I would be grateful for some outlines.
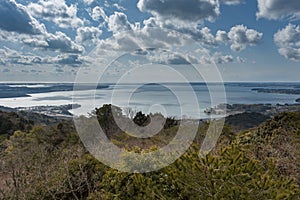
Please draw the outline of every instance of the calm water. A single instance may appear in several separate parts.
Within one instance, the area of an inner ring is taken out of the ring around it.
[[[61,105],[75,103],[79,104],[83,107],[76,109],[70,111],[76,115],[84,115],[92,111],[95,107],[99,107],[104,104],[109,103],[123,107],[130,107],[135,110],[141,110],[146,113],[153,112],[160,112],[167,116],[175,116],[179,117],[184,115],[190,117],[198,117],[203,118],[208,116],[204,114],[204,109],[221,103],[238,104],[259,104],[264,103],[276,104],[295,103],[295,101],[300,95],[258,93],[250,89],[256,88],[277,88],[281,89],[290,88],[300,88],[300,83],[229,83],[225,84],[225,94],[223,91],[223,86],[219,84],[210,84],[208,85],[200,83],[185,84],[177,83],[170,83],[166,84],[149,84],[143,85],[139,84],[105,85],[98,86],[96,90],[91,86],[84,85],[77,91],[73,92],[73,84],[0,84],[0,105],[10,107],[24,107],[46,105]],[[2,98],[13,96],[12,98]],[[14,96],[13,94],[20,94]]]

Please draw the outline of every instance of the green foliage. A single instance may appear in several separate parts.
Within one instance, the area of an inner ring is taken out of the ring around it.
[[[139,126],[145,126],[150,123],[150,117],[145,115],[145,114],[140,111],[139,112],[138,111],[133,119],[134,123],[138,125]]]
[[[29,131],[32,127],[34,123],[33,121],[29,120],[26,119],[20,116],[19,115],[19,114],[11,112],[6,112],[0,111],[0,135],[4,135],[8,136],[12,134],[13,134],[14,131],[18,130],[25,131]]]
[[[115,134],[116,132],[120,132],[116,123],[114,119],[114,116],[118,117],[122,117],[122,112],[121,108],[118,107],[110,104],[106,104],[99,108],[96,108],[95,110],[95,114],[98,120],[100,125],[104,132],[108,135]]]
[[[271,158],[276,161],[276,166],[279,174],[290,177],[295,179],[300,186],[300,161],[300,112],[296,112],[294,113],[283,113],[276,116],[255,129],[246,132],[239,135],[236,140],[239,143],[247,147],[248,153],[255,157],[262,162],[264,162],[266,158]]]
[[[200,160],[197,154],[197,151],[193,150],[184,156],[175,163],[172,170],[167,170],[173,172],[173,179],[181,180],[177,186],[183,190],[182,195],[190,199],[271,199],[275,199],[280,196],[285,196],[289,198],[294,198],[299,197],[299,187],[291,180],[277,175],[275,166],[272,162],[268,162],[268,166],[264,166],[257,160],[248,157],[244,150],[238,145],[233,145],[222,148],[216,155],[210,154]]]
[[[209,154],[201,159],[198,154],[201,142],[209,123],[204,123],[199,129],[199,133],[193,146],[179,159],[168,167],[155,172],[141,174],[129,173],[121,173],[102,164],[86,151],[80,141],[71,122],[62,122],[54,126],[35,126],[29,131],[16,131],[10,138],[3,141],[0,153],[0,199],[121,199],[241,199],[300,199],[299,181],[299,170],[300,113],[286,113],[277,116],[258,127],[242,133],[235,135],[230,127],[226,125],[217,147]],[[177,122],[171,118],[168,124],[158,135],[153,137],[155,141],[160,141],[162,145],[174,137],[178,128]],[[129,146],[127,142],[134,144],[133,139],[124,135],[118,135],[113,139],[123,139],[116,141],[127,151],[132,151],[142,154],[156,150],[159,146],[144,148]],[[113,122],[109,122],[111,116],[111,105],[106,105],[96,111],[98,119],[101,123],[107,123],[108,132],[114,130]],[[133,163],[137,166],[143,167],[147,164],[146,159],[134,160],[129,155],[123,164],[125,168],[129,169]],[[121,115],[121,111],[116,107],[116,111]],[[148,144],[152,144],[147,139]]]

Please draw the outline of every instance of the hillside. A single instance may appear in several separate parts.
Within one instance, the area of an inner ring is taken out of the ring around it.
[[[155,172],[140,174],[121,173],[102,164],[87,152],[81,143],[70,120],[47,126],[33,126],[31,130],[25,131],[15,131],[13,135],[1,143],[0,162],[0,199],[7,199],[300,199],[300,193],[299,159],[300,153],[300,112],[294,113],[282,113],[251,129],[236,134],[227,124],[217,146],[212,152],[203,158],[198,157],[199,147],[208,125],[204,122],[199,128],[198,135],[190,149],[179,159],[174,163],[165,168]],[[128,147],[127,142],[133,145],[137,142],[131,138],[126,137],[114,127],[114,123],[105,124],[111,139],[120,146],[141,154],[156,148],[148,145],[154,145],[156,140],[160,146],[167,142],[175,135],[178,125],[171,120],[170,126],[166,126],[153,141],[144,141],[146,150],[139,148]],[[101,113],[107,111],[106,107],[97,111],[100,123],[107,122]],[[131,161],[129,157],[123,165],[130,165]],[[7,115],[3,117],[11,117]]]
[[[269,120],[256,128],[245,132],[238,135],[236,141],[241,144],[247,147],[250,154],[254,156],[262,162],[265,162],[265,158],[266,159],[274,160],[279,173],[286,176],[294,178],[300,186],[300,183],[300,117],[300,112],[296,112],[292,113],[282,113]]]
[[[0,136],[8,136],[13,134],[15,130],[16,131],[19,130],[23,131],[27,131],[31,130],[33,125],[34,125],[34,121],[30,120],[27,118],[25,118],[14,112],[4,112],[0,110]]]

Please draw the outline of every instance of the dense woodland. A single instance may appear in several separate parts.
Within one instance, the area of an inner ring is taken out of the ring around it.
[[[108,167],[98,161],[86,151],[77,134],[72,121],[65,120],[48,122],[40,120],[35,121],[17,113],[0,112],[0,132],[1,136],[0,157],[0,199],[159,199],[300,199],[300,112],[278,114],[270,119],[260,116],[253,119],[248,114],[228,118],[217,146],[212,152],[205,157],[200,159],[198,153],[209,122],[203,122],[200,126],[193,145],[182,157],[168,167],[155,172],[140,174],[122,173]],[[180,122],[172,118],[167,118],[164,128],[161,132],[151,139],[145,139],[141,142],[118,129],[112,118],[110,108],[116,109],[122,112],[120,108],[109,105],[105,105],[92,113],[104,128],[110,140],[121,147],[128,150],[142,153],[165,145],[176,133]],[[139,112],[132,116],[135,123],[142,126],[148,123],[149,116]]]

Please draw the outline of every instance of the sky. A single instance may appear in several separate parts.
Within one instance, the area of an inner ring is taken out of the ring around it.
[[[190,81],[201,81],[206,80],[205,76],[215,76],[214,68],[218,70],[223,80],[229,82],[275,81],[296,82],[300,81],[300,0],[110,0],[0,0],[0,82],[71,82],[78,81],[87,82],[100,81],[115,82],[125,76],[133,82],[138,82],[154,76],[154,80],[178,80],[171,77],[169,67],[173,69]],[[143,65],[148,66],[143,68],[136,73],[135,69]],[[201,78],[196,74],[200,71]]]

